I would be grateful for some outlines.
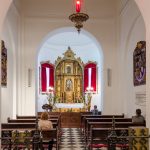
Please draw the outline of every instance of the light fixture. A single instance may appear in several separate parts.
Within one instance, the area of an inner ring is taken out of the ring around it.
[[[69,17],[70,20],[75,23],[75,27],[77,28],[78,33],[80,33],[81,29],[83,26],[83,22],[88,20],[89,18],[89,16],[87,14],[79,12],[81,11],[81,0],[76,0],[76,6],[75,4],[76,8],[76,13],[71,14]]]

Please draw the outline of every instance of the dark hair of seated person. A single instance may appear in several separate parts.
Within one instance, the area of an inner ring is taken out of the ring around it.
[[[137,123],[144,124],[145,123],[145,119],[143,115],[141,115],[141,109],[136,109],[136,116],[134,116],[132,117],[132,121],[133,123]]]
[[[92,115],[98,115],[98,112],[97,105],[94,105],[94,109],[90,111],[92,112]]]

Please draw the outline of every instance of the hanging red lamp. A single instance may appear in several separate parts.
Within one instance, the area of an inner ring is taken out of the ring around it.
[[[80,0],[77,0],[76,3],[76,12],[79,13],[81,9],[81,4]]]

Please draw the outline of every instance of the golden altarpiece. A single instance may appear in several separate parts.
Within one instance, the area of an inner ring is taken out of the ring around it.
[[[90,110],[92,95],[91,97],[91,93],[85,93],[84,89],[85,65],[81,60],[80,57],[75,57],[76,54],[69,47],[67,51],[63,54],[63,58],[59,56],[55,62],[54,69],[54,89],[49,93],[47,98],[49,102],[52,106],[51,112],[49,113],[56,114],[54,113],[59,114],[61,113],[61,127],[66,127],[66,128],[70,127],[74,127],[76,128],[80,127],[81,122],[81,118],[80,117],[82,111],[82,113]]]
[[[62,58],[60,57],[59,56],[55,62],[55,95],[60,103],[83,103],[82,99],[83,95],[83,67],[84,65],[80,58],[75,58],[75,54],[69,47],[67,51],[64,53],[64,57]]]

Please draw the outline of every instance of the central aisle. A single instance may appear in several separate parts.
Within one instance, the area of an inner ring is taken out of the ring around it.
[[[62,134],[60,146],[59,145],[60,150],[85,150],[84,145],[84,141],[83,139],[79,128],[62,128]]]

